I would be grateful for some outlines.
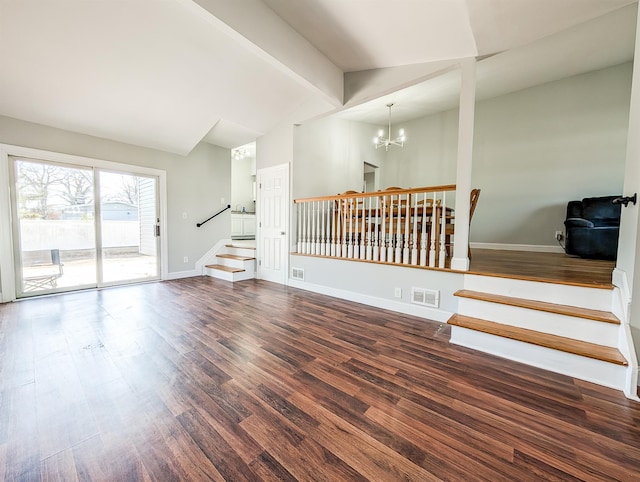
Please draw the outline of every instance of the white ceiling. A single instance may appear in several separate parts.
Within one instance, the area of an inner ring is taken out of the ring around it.
[[[523,46],[494,55],[479,61],[477,65],[476,99],[482,100],[560,79],[620,64],[633,59],[634,50],[637,4],[633,4]],[[457,69],[431,79],[362,104],[337,112],[335,117],[380,125],[388,121],[388,111],[386,104],[393,103],[392,120],[396,123],[457,107],[459,100],[460,75]]]
[[[627,8],[603,23],[588,22],[637,0],[293,0],[129,0],[125,2],[110,0],[0,0],[0,115],[185,155],[202,140],[231,148],[251,141],[268,131],[312,98],[321,99],[325,113],[342,105],[343,73],[363,70],[487,55],[523,46],[482,61],[478,67],[479,97],[505,92],[590,69],[624,61],[632,56],[634,17]],[[415,103],[414,109],[438,109],[450,103],[452,84],[446,75],[433,80],[431,92],[416,90],[398,96],[398,115],[402,115],[402,104]],[[560,38],[568,50],[558,50]],[[553,34],[576,26],[559,36]]]

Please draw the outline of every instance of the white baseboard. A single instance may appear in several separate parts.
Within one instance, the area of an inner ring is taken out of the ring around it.
[[[202,275],[201,271],[195,269],[193,270],[184,271],[176,272],[171,272],[167,273],[166,280],[172,280],[193,277]]]
[[[337,298],[364,304],[370,306],[415,316],[439,322],[446,322],[454,314],[444,310],[424,307],[366,295],[359,293],[309,283],[289,278],[287,281],[289,287],[297,288]]]
[[[561,253],[565,252],[562,247],[551,245],[537,245],[515,244],[491,243],[473,242],[469,244],[471,248],[498,250],[526,251],[533,252],[540,252]]]

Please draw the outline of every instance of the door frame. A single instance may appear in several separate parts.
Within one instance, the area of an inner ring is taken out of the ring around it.
[[[261,268],[260,263],[262,259],[262,230],[261,225],[262,205],[262,177],[272,171],[286,168],[288,185],[284,191],[286,196],[285,203],[285,211],[282,218],[285,220],[284,237],[282,245],[283,273],[282,285],[288,285],[289,275],[289,250],[291,219],[290,220],[291,189],[291,168],[289,163],[286,163],[264,168],[258,169],[256,173],[257,188],[256,205],[256,252],[257,258],[256,277],[261,280]]]
[[[49,151],[6,144],[0,144],[0,302],[8,302],[16,300],[15,273],[13,231],[11,209],[11,194],[13,187],[10,182],[9,170],[11,165],[8,156],[30,158],[36,160],[48,161],[114,171],[158,177],[159,212],[160,218],[160,280],[168,279],[167,207],[167,180],[166,171],[158,169],[139,166],[135,165]]]

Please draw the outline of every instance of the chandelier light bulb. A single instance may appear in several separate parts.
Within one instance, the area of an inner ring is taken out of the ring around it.
[[[381,128],[378,132],[378,137],[382,137],[384,133],[384,132]]]

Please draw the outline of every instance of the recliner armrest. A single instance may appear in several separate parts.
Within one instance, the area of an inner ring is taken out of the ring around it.
[[[595,226],[594,223],[588,220],[581,218],[569,218],[565,220],[565,225],[567,228],[572,227],[581,227],[592,228]]]

